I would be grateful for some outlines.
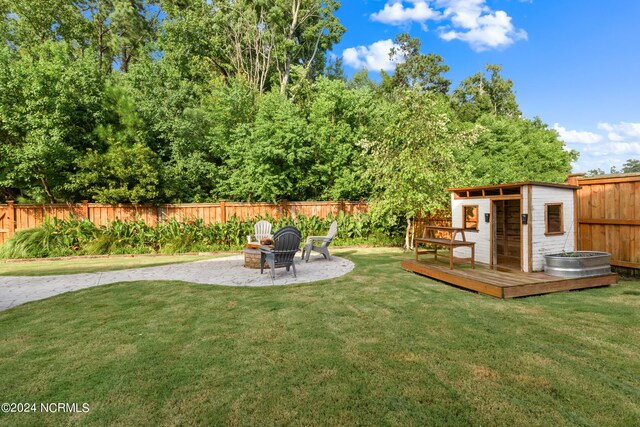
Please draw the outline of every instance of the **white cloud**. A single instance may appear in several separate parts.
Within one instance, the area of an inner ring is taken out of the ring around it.
[[[633,140],[640,141],[640,123],[621,122],[617,124],[612,124],[604,122],[601,122],[597,125],[599,129],[608,132],[608,138],[613,141],[622,141]]]
[[[599,157],[607,157],[613,155],[640,155],[640,142],[608,142],[604,143],[585,147],[582,151],[591,155]]]
[[[449,23],[439,28],[439,36],[446,41],[459,40],[466,42],[476,51],[501,48],[511,45],[518,40],[527,39],[526,31],[514,27],[511,17],[504,11],[494,11],[486,5],[486,0],[388,0],[381,11],[374,13],[370,16],[371,20],[393,25],[405,25],[415,22],[420,23],[426,30],[426,22],[448,19]]]
[[[506,47],[521,39],[527,39],[527,33],[523,30],[516,30],[511,22],[511,18],[503,11],[496,11],[496,12],[476,17],[472,24],[473,26],[464,31],[449,30],[445,28],[441,28],[440,37],[448,41],[457,39],[469,43],[473,50],[478,51],[482,51]],[[471,17],[467,17],[462,18],[466,21]]]
[[[557,131],[565,142],[578,144],[575,148],[579,150],[581,154],[573,169],[582,172],[598,168],[607,172],[614,166],[620,169],[625,161],[631,158],[638,158],[640,154],[640,123],[620,122],[616,123],[599,122],[596,127],[602,133],[596,133],[585,131],[572,131],[555,124],[553,128]]]
[[[609,144],[611,153],[616,155],[629,154],[636,155],[640,155],[640,142],[613,142]]]
[[[440,13],[434,10],[428,5],[426,1],[415,0],[410,2],[413,6],[405,6],[403,1],[388,2],[381,11],[371,14],[370,19],[374,21],[397,26],[413,22],[424,23],[428,20],[436,20],[440,19]]]
[[[491,9],[485,4],[487,0],[437,0],[437,5],[444,8],[444,16],[451,17],[451,21],[455,26],[467,29],[478,28],[478,20],[482,15],[484,13],[490,13]]]
[[[561,139],[567,143],[594,144],[603,140],[602,136],[595,133],[586,131],[568,130],[557,123],[555,123],[553,127],[559,134]]]
[[[610,132],[606,135],[609,140],[618,142],[619,141],[624,141],[625,137],[621,135],[614,132]]]
[[[342,56],[345,64],[357,69],[364,68],[377,71],[380,70],[390,71],[394,69],[396,63],[401,61],[397,59],[390,59],[389,54],[391,49],[394,45],[391,39],[378,41],[368,46],[359,46],[345,49]]]
[[[610,155],[605,158],[601,156],[591,156],[581,155],[577,162],[573,163],[573,171],[580,172],[586,172],[595,169],[600,169],[607,173],[609,172],[612,167],[621,168],[626,159],[625,157],[614,157]]]

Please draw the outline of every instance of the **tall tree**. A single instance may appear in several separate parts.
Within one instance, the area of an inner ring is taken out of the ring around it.
[[[480,133],[476,144],[466,151],[465,161],[470,165],[471,178],[463,184],[482,185],[527,181],[563,182],[571,169],[571,163],[577,159],[578,153],[573,150],[568,150],[555,131],[544,124],[537,118],[533,120],[518,118],[498,117],[492,114],[485,114],[475,122],[480,126]]]
[[[376,123],[370,130],[370,138],[363,143],[364,147],[370,155],[368,173],[375,183],[375,205],[378,211],[403,216],[407,223],[405,246],[410,247],[414,220],[417,215],[441,209],[446,206],[448,199],[445,189],[465,179],[467,169],[459,154],[469,144],[474,142],[476,134],[473,128],[457,121],[446,100],[429,92],[408,90],[397,95],[399,99],[385,103],[383,108],[378,111],[379,116]]]
[[[192,53],[210,65],[212,71],[229,78],[241,78],[246,80],[260,93],[267,91],[275,84],[279,85],[281,93],[285,93],[291,81],[292,67],[297,66],[304,68],[306,79],[321,76],[325,63],[325,51],[340,39],[344,29],[334,14],[340,4],[334,0],[211,0],[189,0],[181,7],[168,7],[167,40],[173,48]]]
[[[85,39],[87,32],[87,21],[73,0],[0,0],[0,11],[10,36],[9,41],[12,47],[28,49],[34,48],[47,41],[62,41],[71,45],[81,46],[85,45]]]
[[[110,13],[108,17],[110,38],[109,45],[113,53],[113,60],[122,72],[127,72],[131,62],[145,55],[149,43],[155,39],[160,14],[160,10],[154,7],[154,0],[110,0],[105,2],[109,8]],[[98,0],[98,4],[103,2]]]
[[[64,42],[48,41],[27,51],[12,52],[6,47],[0,50],[0,146],[0,185],[11,193],[42,202],[64,199],[70,194],[65,186],[73,172],[75,161],[85,149],[95,144],[94,130],[103,117],[102,98],[104,81],[98,72],[93,56],[77,57],[76,52]]]
[[[313,150],[308,144],[306,123],[300,112],[299,107],[279,92],[271,91],[260,99],[258,112],[252,127],[245,135],[237,149],[239,155],[233,164],[234,168],[230,178],[232,183],[232,196],[237,200],[275,201],[284,198],[303,200],[309,191],[308,182],[305,177],[312,163]]]
[[[486,64],[485,71],[490,74],[488,76],[483,72],[479,72],[474,75],[463,80],[453,93],[452,100],[454,107],[458,112],[462,119],[468,121],[475,121],[484,114],[488,113],[503,117],[517,118],[521,116],[521,112],[517,103],[511,79],[504,79],[500,74],[502,67],[498,65]]]
[[[0,11],[5,8],[4,20],[10,31],[11,37],[11,44],[17,48],[29,49],[47,40],[62,41],[84,52],[97,55],[98,66],[104,73],[110,73],[114,65],[126,73],[131,62],[147,54],[146,48],[155,38],[159,23],[160,10],[152,0],[0,0]],[[85,50],[91,45],[91,50]]]
[[[279,79],[281,92],[285,93],[290,80],[292,65],[299,65],[315,76],[321,75],[325,60],[324,53],[339,41],[345,29],[335,15],[340,3],[336,0],[266,0],[269,8],[269,21],[276,35],[274,56]]]
[[[343,58],[338,56],[333,59],[329,61],[325,71],[325,75],[328,79],[333,80],[341,80],[345,82],[348,81],[344,71],[343,64]]]
[[[623,164],[622,171],[624,173],[636,173],[640,172],[640,160],[634,159],[629,159]]]
[[[394,41],[395,46],[390,49],[390,58],[398,60],[394,73],[391,79],[393,87],[413,87],[428,91],[445,94],[448,92],[451,81],[445,78],[443,74],[448,72],[450,67],[443,64],[443,58],[439,55],[431,53],[425,55],[420,53],[421,43],[420,39],[416,38],[412,38],[409,34],[404,33],[397,36]]]
[[[367,128],[370,124],[376,104],[375,93],[367,87],[349,90],[343,81],[320,78],[312,87],[312,93],[306,110],[309,145],[313,148],[313,159],[305,177],[309,190],[307,197],[314,199],[337,199],[342,198],[353,200],[368,196],[371,191],[371,182],[360,177],[367,163],[358,142],[366,135]]]

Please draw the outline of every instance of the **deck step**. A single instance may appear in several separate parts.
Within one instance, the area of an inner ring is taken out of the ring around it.
[[[449,265],[432,260],[402,260],[402,268],[406,270],[444,282],[452,285],[471,290],[498,298],[510,298],[527,296],[571,290],[605,286],[617,283],[618,275],[614,273],[599,276],[579,278],[566,278],[550,276],[540,273],[507,272],[490,269],[486,266],[476,264],[476,269],[462,268],[450,270]]]

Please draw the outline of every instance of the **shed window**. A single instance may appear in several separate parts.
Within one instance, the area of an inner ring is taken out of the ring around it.
[[[463,206],[463,228],[466,230],[478,230],[478,206],[477,205],[473,206]]]
[[[551,204],[545,204],[545,230],[546,234],[564,234],[563,225],[563,207],[562,203],[555,203]]]
[[[521,192],[521,187],[506,187],[502,189],[502,194],[505,195],[511,195],[520,194]]]

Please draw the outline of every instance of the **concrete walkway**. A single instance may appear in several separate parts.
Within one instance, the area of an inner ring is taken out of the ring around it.
[[[267,271],[261,275],[260,270],[243,268],[244,259],[242,255],[178,264],[106,272],[65,275],[39,276],[0,276],[0,311],[28,302],[46,298],[63,293],[111,283],[146,280],[154,281],[165,280],[174,280],[194,283],[233,286],[264,286],[297,284],[335,278],[346,274],[354,268],[354,264],[348,260],[333,256],[331,262],[315,256],[307,264],[296,257],[297,278],[293,278],[293,271],[288,272],[283,268],[276,269],[276,278],[272,281]]]

